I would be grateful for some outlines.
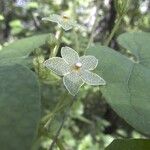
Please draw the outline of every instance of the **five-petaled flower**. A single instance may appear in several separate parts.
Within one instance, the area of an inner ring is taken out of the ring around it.
[[[65,31],[67,31],[71,29],[75,26],[76,26],[76,22],[70,18],[68,16],[64,15],[61,16],[56,14],[53,14],[48,17],[42,18],[42,20],[54,22],[61,26]]]
[[[90,71],[95,69],[98,63],[98,61],[94,56],[88,55],[86,56],[84,55],[80,57],[76,51],[69,47],[62,47],[61,52],[62,59],[61,57],[54,57],[50,58],[44,62],[44,65],[49,69],[56,73],[58,75],[63,76],[63,81],[66,88],[69,92],[71,95],[75,96],[78,92],[80,87],[85,83],[89,84],[90,85],[104,85],[106,84],[105,80],[96,74]]]

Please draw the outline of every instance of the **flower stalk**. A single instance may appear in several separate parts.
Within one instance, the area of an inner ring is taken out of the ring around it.
[[[129,7],[129,5],[131,1],[129,0],[117,0],[113,1],[115,2],[115,8],[117,12],[117,17],[115,25],[111,33],[105,43],[105,44],[107,47],[110,43],[112,39],[115,34],[115,33],[118,29],[122,20],[124,16],[127,12]]]
[[[62,119],[62,121],[59,128],[58,129],[56,135],[55,135],[51,144],[49,148],[49,150],[53,150],[53,149],[55,145],[56,142],[57,144],[57,140],[60,133],[64,125],[65,121],[69,115],[70,112],[74,102],[76,98],[77,97],[73,97],[73,100],[72,100],[68,109],[65,113]]]
[[[55,57],[57,55],[59,47],[60,47],[62,35],[63,35],[63,30],[60,26],[60,30],[56,32],[56,36],[55,36],[57,40],[57,44],[51,52],[50,54],[50,58],[53,57]]]
[[[111,33],[105,43],[105,44],[107,47],[110,43],[112,39],[115,34],[115,33],[118,29],[120,25],[121,21],[123,17],[124,16],[118,16],[117,20],[116,21],[115,25]]]

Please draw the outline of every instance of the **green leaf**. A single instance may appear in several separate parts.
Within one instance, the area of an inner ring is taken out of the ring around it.
[[[35,138],[37,134],[37,127],[40,117],[40,99],[39,84],[38,84],[36,76],[28,69],[22,66],[18,65],[15,65],[11,66],[4,66],[0,67],[0,117],[0,146],[2,150],[28,150],[31,148],[33,141]]]
[[[114,140],[105,150],[149,150],[150,148],[150,140],[138,139],[125,139],[127,140],[120,139],[116,139],[118,140]]]
[[[1,13],[0,15],[0,21],[3,21],[4,19],[4,17]]]
[[[105,98],[115,111],[131,125],[138,130],[143,133],[150,135],[150,48],[150,33],[126,33],[121,35],[118,40],[121,45],[128,50],[129,50],[136,56],[138,61],[134,61],[123,55],[107,47],[103,46],[95,46],[88,49],[88,54],[92,54],[96,56],[99,60],[98,69],[98,74],[102,76],[106,82],[106,86],[101,87],[101,90]]]
[[[23,26],[21,20],[17,19],[14,20],[10,22],[10,27],[13,28],[17,27],[22,28],[23,28]]]
[[[37,2],[28,2],[27,5],[27,9],[38,9],[39,5]]]
[[[30,37],[15,41],[14,43],[10,44],[7,46],[2,48],[2,50],[0,52],[0,65],[7,65],[17,63],[21,64],[28,63],[29,61],[29,54],[35,49],[43,45],[44,45],[46,40],[49,35],[50,34],[42,34],[44,35],[39,35]]]

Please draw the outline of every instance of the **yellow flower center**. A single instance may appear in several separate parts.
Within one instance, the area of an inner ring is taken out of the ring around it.
[[[73,66],[73,71],[78,72],[79,72],[81,67],[82,67],[82,63],[79,62],[77,63]]]
[[[79,62],[75,64],[76,67],[81,68],[82,67],[82,63]]]
[[[69,19],[70,18],[64,15],[62,16],[63,20],[64,21],[68,21]]]

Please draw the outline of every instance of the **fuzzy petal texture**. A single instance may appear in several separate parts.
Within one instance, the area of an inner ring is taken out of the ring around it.
[[[78,93],[79,89],[84,83],[83,81],[77,73],[73,72],[69,74],[68,74],[63,77],[63,82],[66,88],[69,92],[70,94],[74,96]]]
[[[43,21],[49,21],[59,23],[61,20],[61,16],[56,14],[53,14],[48,17],[42,18]]]
[[[80,61],[82,64],[82,68],[86,70],[94,70],[97,66],[98,62],[98,58],[97,60],[94,56],[88,55],[86,56],[84,56],[80,57]]]
[[[75,26],[76,26],[76,23],[74,21],[70,20],[65,21],[62,19],[58,22],[61,27],[66,31],[70,30],[71,29]]]
[[[62,57],[68,64],[73,65],[78,62],[79,62],[79,56],[77,52],[71,48],[66,46],[67,47],[62,47],[61,51],[61,55]]]
[[[51,70],[58,75],[62,76],[68,74],[70,70],[69,64],[67,63],[66,62],[63,58],[58,57],[54,57],[52,58],[51,58],[45,61],[44,64],[47,68]]]
[[[83,70],[81,73],[81,77],[85,83],[89,84],[90,85],[105,85],[106,84],[105,80],[96,74],[86,70]]]

